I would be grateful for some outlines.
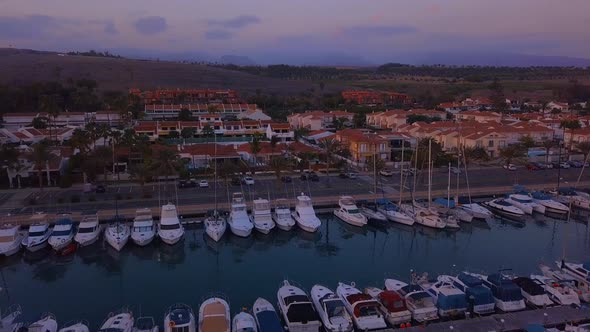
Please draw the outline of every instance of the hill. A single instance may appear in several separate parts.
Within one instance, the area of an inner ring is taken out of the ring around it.
[[[141,89],[149,89],[162,87],[173,88],[222,88],[235,89],[246,95],[255,94],[258,90],[270,94],[275,93],[279,95],[296,94],[313,88],[317,89],[317,83],[310,80],[299,80],[295,81],[259,76],[244,72],[212,67],[199,64],[188,64],[176,62],[126,59],[57,54],[57,53],[28,50],[8,49],[0,49],[0,84],[13,84],[20,85],[40,81],[57,81],[65,83],[69,80],[90,79],[97,81],[100,90],[107,91],[111,90],[126,91],[131,87],[137,87]],[[337,83],[325,84],[324,92],[334,92],[344,88]]]

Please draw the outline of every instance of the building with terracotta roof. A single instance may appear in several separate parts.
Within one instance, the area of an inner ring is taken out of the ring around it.
[[[474,110],[472,111],[465,111],[455,114],[455,118],[458,120],[465,121],[490,122],[497,122],[499,123],[502,119],[502,115],[496,112],[484,111]]]
[[[341,94],[346,103],[353,103],[361,105],[392,105],[396,103],[406,103],[410,101],[410,97],[406,94],[386,91],[378,91],[356,90],[351,90],[347,91],[343,91]]]
[[[270,123],[266,129],[266,136],[269,140],[275,137],[281,142],[289,142],[294,140],[294,132],[288,123]]]
[[[399,109],[395,110],[388,110],[384,112],[378,112],[368,113],[366,116],[366,124],[376,128],[397,130],[401,126],[406,124],[409,117],[413,115],[418,116],[425,116],[431,118],[437,118],[442,121],[446,118],[446,114],[443,112],[435,110],[417,109],[412,109],[407,111]]]
[[[148,104],[144,105],[144,113],[146,119],[166,119],[177,118],[182,109],[190,111],[193,117],[197,117],[202,114],[212,113],[217,113],[221,116],[237,116],[243,113],[253,114],[257,113],[259,117],[263,117],[264,113],[254,104],[241,104],[237,103],[225,104],[219,103],[221,104]],[[252,111],[256,111],[253,113],[249,113]]]
[[[471,98],[468,98],[460,102],[448,102],[439,104],[438,108],[442,109],[447,112],[454,114],[464,111],[472,111],[487,110],[491,110],[493,103],[489,98],[485,97],[475,97]]]
[[[169,104],[182,102],[185,103],[207,103],[211,102],[222,103],[238,103],[239,101],[238,93],[234,90],[224,89],[162,89],[141,91],[140,89],[134,88],[129,90],[129,94],[139,97],[142,104]]]
[[[391,153],[389,148],[387,139],[373,133],[367,133],[359,129],[347,129],[335,132],[335,137],[340,143],[340,144],[349,149],[352,161],[359,164],[366,164],[368,160],[373,158],[375,156],[385,161],[389,161],[391,158]]]
[[[319,111],[309,111],[302,113],[296,113],[288,116],[287,120],[292,129],[304,128],[311,130],[334,129],[334,119],[344,120],[345,125],[352,123],[354,117],[354,113],[336,110],[327,112]]]

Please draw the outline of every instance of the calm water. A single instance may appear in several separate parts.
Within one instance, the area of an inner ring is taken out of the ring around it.
[[[567,243],[567,257],[573,260],[590,260],[590,231],[586,224],[553,220],[543,217],[529,220],[524,228],[498,220],[465,224],[457,231],[440,231],[416,227],[402,227],[391,224],[385,228],[368,227],[364,229],[354,228],[325,214],[320,234],[305,233],[298,230],[290,232],[276,231],[268,236],[256,234],[248,239],[237,238],[228,233],[221,243],[216,244],[207,238],[200,224],[188,230],[183,245],[171,247],[157,243],[145,248],[136,247],[131,243],[119,254],[100,244],[90,248],[85,248],[68,258],[58,258],[46,253],[40,257],[18,256],[0,260],[3,290],[0,295],[3,308],[8,302],[21,304],[29,320],[38,317],[42,312],[51,311],[56,315],[60,324],[76,319],[86,319],[94,330],[108,313],[124,306],[132,308],[136,314],[154,316],[160,325],[166,308],[176,302],[187,303],[197,310],[200,301],[215,292],[225,294],[230,301],[232,312],[242,307],[250,307],[258,296],[262,296],[276,303],[276,291],[284,278],[292,279],[308,290],[317,282],[335,289],[338,281],[354,281],[361,287],[368,285],[382,286],[385,276],[398,276],[406,279],[411,268],[433,274],[452,272],[464,267],[481,271],[493,271],[501,267],[511,267],[518,273],[527,274],[535,270],[540,261],[550,262],[562,256],[564,242]]]

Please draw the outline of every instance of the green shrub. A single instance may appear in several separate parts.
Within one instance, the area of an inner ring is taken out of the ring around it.
[[[79,203],[80,201],[80,196],[78,195],[72,195],[70,199],[71,203]]]

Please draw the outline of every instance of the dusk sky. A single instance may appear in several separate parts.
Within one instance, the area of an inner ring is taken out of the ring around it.
[[[244,55],[262,62],[281,62],[281,58],[324,56],[328,55],[357,56],[372,62],[395,61],[399,56],[444,52],[505,52],[538,55],[553,55],[590,58],[590,0],[352,0],[145,0],[109,0],[97,1],[75,0],[0,0],[0,46],[64,51],[96,49],[149,55],[158,54],[201,54],[213,57],[224,55]]]

